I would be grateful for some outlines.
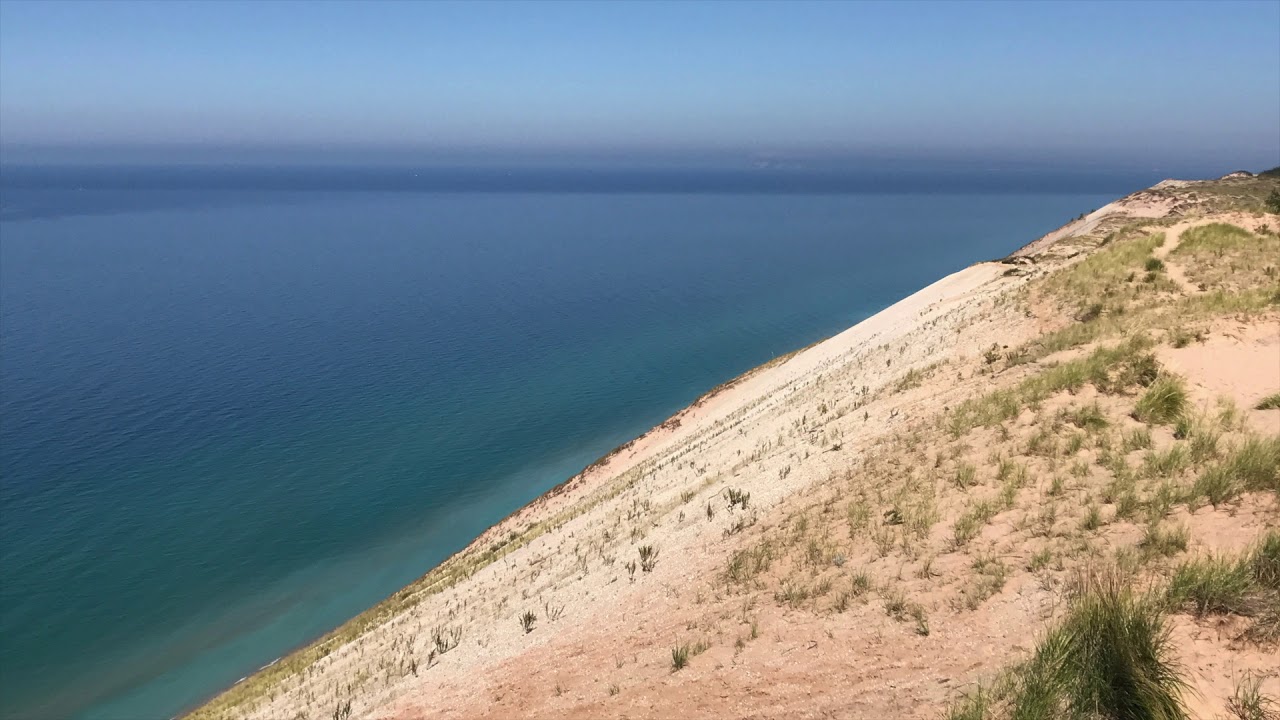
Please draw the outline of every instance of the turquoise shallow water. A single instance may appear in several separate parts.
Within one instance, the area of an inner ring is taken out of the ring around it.
[[[6,192],[0,232],[0,531],[0,701],[4,717],[166,718],[391,594],[496,521],[613,447],[653,426],[708,388],[766,360],[842,329],[929,282],[977,260],[999,256],[1115,196],[1115,188],[1073,194],[628,194],[194,190],[184,193],[40,189]]]

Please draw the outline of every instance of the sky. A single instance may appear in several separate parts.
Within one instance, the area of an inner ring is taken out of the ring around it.
[[[1261,169],[1280,164],[1280,2],[929,2],[705,3],[375,2],[93,2],[0,0],[0,161],[47,157],[411,159],[444,162],[601,158],[637,162],[739,162],[810,166],[856,158],[998,158],[1011,161],[1172,165],[1194,163]]]

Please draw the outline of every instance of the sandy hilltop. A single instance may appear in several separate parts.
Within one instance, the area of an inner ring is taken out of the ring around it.
[[[1264,212],[1280,176],[1243,174],[1202,182],[1167,181],[1091,212],[1000,261],[979,263],[948,276],[834,337],[773,361],[719,388],[497,525],[438,568],[325,638],[250,677],[191,714],[193,718],[808,718],[1181,717],[1277,718],[1280,665],[1280,215]]]

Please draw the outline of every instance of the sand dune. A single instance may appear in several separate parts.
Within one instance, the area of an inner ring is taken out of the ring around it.
[[[1273,180],[1239,177],[1215,183],[1165,183],[1106,206],[1030,244],[1004,262],[980,263],[948,276],[834,337],[768,364],[722,387],[485,533],[463,553],[321,643],[259,673],[193,715],[197,717],[496,717],[933,717],[1011,664],[1025,658],[1070,605],[1072,581],[1082,571],[1122,572],[1136,586],[1159,587],[1182,559],[1212,552],[1240,552],[1277,522],[1277,493],[1246,484],[1217,507],[1195,493],[1196,479],[1252,438],[1280,435],[1280,410],[1250,409],[1280,388],[1280,316],[1269,298],[1275,275],[1238,273],[1232,286],[1211,268],[1238,262],[1260,273],[1280,223],[1247,203]],[[1221,717],[1242,678],[1257,678],[1263,692],[1280,693],[1274,645],[1248,639],[1252,620],[1240,614],[1191,614],[1173,606],[1168,617],[1189,685],[1186,704],[1198,717]],[[1170,423],[1135,419],[1144,387],[1107,377],[1043,393],[1038,378],[1137,336],[1148,339],[1142,349],[1187,388],[1183,415],[1198,428],[1191,437]],[[1249,231],[1255,244],[1218,248],[1208,255],[1180,243],[1189,230],[1225,221]],[[1187,529],[1185,548],[1158,557],[1143,549],[1148,527]],[[1021,404],[991,419],[1000,389]],[[1164,233],[1164,244],[1140,253],[1151,233]]]

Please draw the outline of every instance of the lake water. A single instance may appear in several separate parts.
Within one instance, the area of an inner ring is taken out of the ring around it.
[[[615,446],[656,424],[707,389],[766,360],[841,330],[947,273],[1001,255],[1151,179],[1118,180],[1089,192],[939,192],[713,192],[706,188],[575,193],[574,187],[444,192],[439,188],[157,182],[107,184],[55,172],[8,179],[0,198],[0,710],[5,717],[167,718],[363,610],[411,581],[492,524]]]

